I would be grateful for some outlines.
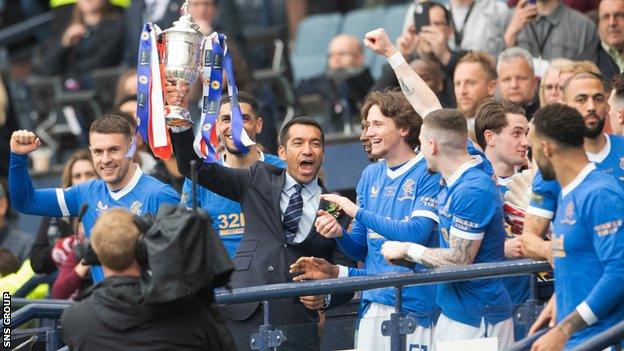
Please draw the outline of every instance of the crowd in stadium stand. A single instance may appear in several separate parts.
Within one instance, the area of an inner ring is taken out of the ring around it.
[[[527,350],[568,350],[624,320],[624,0],[580,1],[558,0],[359,0],[337,1],[287,0],[188,0],[188,11],[202,34],[225,33],[238,93],[234,96],[223,83],[215,121],[217,160],[204,163],[195,145],[207,105],[201,80],[191,85],[169,80],[161,87],[165,105],[180,105],[189,110],[195,127],[170,127],[166,132],[174,154],[165,158],[140,136],[142,96],[139,44],[144,23],[151,22],[166,30],[184,11],[182,0],[0,0],[0,89],[0,289],[18,297],[74,300],[61,319],[63,341],[72,349],[183,350],[247,350],[264,319],[260,301],[216,306],[211,284],[157,301],[145,285],[161,266],[146,263],[147,228],[137,216],[154,215],[171,204],[185,210],[202,209],[211,220],[201,230],[216,236],[231,289],[298,281],[362,276],[531,258],[548,261],[554,271],[537,275],[537,297],[529,275],[403,287],[402,311],[414,318],[416,329],[406,336],[406,350],[431,350],[447,342],[495,337],[499,351],[542,329],[547,329]],[[271,303],[271,324],[286,336],[279,350],[315,350],[335,347],[389,351],[391,337],[382,335],[382,325],[395,311],[396,289],[389,287],[355,293],[337,293],[276,300]],[[362,162],[350,187],[331,188],[335,178],[355,170],[328,168],[336,146],[350,143]],[[357,309],[357,318],[347,337],[326,327],[328,314]],[[2,30],[18,23],[27,26],[52,13],[51,17],[17,35]],[[524,308],[535,297],[543,309],[535,321]],[[170,264],[171,284],[192,271]],[[239,124],[250,143],[245,151],[239,141]]]

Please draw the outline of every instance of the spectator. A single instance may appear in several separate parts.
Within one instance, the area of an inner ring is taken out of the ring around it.
[[[452,19],[452,23],[449,21],[448,25],[451,26],[451,36],[448,41],[451,50],[456,51],[485,51],[496,56],[504,49],[503,35],[510,12],[506,5],[496,0],[452,0],[449,2]],[[420,2],[414,0],[408,8],[404,23],[404,30],[415,23],[413,15],[416,8]]]
[[[598,45],[594,56],[594,60],[604,77],[609,80],[619,73],[624,72],[624,2],[620,0],[602,0],[599,5],[598,12],[598,31],[600,39],[600,45]]]
[[[624,74],[620,73],[613,77],[610,84],[611,91],[608,102],[609,108],[609,119],[613,134],[618,135],[624,135]]]
[[[496,89],[497,81],[496,65],[493,57],[485,52],[472,52],[463,57],[458,63],[454,73],[454,91],[458,109],[467,118],[468,124],[469,139],[475,141],[474,126],[474,116],[478,107],[485,99],[493,96]]]
[[[396,45],[403,56],[412,59],[425,59],[435,62],[443,75],[443,88],[441,94],[438,87],[432,88],[439,96],[444,107],[454,107],[455,103],[453,95],[453,83],[452,76],[458,61],[465,52],[460,50],[454,51],[450,49],[448,43],[453,31],[451,24],[451,16],[448,10],[439,3],[428,1],[429,25],[422,27],[418,34],[413,25],[407,27],[399,37]],[[388,88],[399,87],[399,83],[390,65],[385,65],[381,76],[372,88],[373,91],[383,91]]]
[[[0,183],[0,247],[7,249],[17,257],[20,265],[24,260],[28,259],[28,253],[33,241],[32,235],[26,234],[13,227],[12,220],[13,214],[11,210],[9,199],[5,186],[2,181]]]
[[[32,246],[30,253],[31,264],[33,271],[39,274],[49,274],[53,272],[64,263],[65,259],[54,259],[54,248],[56,240],[65,238],[74,233],[71,220],[49,217],[45,217],[40,226],[35,241]],[[65,189],[98,177],[93,165],[90,150],[78,150],[71,156],[65,164],[61,177],[61,187]]]
[[[584,341],[603,332],[624,319],[624,228],[622,224],[624,217],[624,193],[619,180],[596,169],[586,153],[587,120],[574,108],[559,104],[546,107],[537,113],[534,119],[530,139],[538,166],[545,179],[559,182],[563,190],[557,201],[557,220],[553,221],[552,251],[554,258],[555,293],[531,329],[535,331],[549,323],[554,326],[533,343],[532,350],[553,350],[572,349]]]
[[[38,73],[46,75],[62,74],[65,78],[65,88],[72,90],[91,87],[90,76],[91,71],[98,68],[113,67],[121,63],[122,58],[125,32],[122,19],[112,10],[112,6],[108,0],[78,0],[73,12],[72,19],[67,28],[60,37],[53,39],[52,45],[43,56],[40,63],[36,67]]]
[[[137,89],[137,77],[136,68],[129,68],[118,79],[115,91],[114,106],[117,106],[118,110],[121,103],[121,100],[128,96],[135,96],[136,101]],[[136,107],[134,113],[130,114],[131,115],[136,114]],[[122,111],[127,113],[129,111]]]
[[[445,88],[445,76],[440,69],[439,65],[433,61],[428,59],[417,59],[410,62],[410,65],[414,70],[436,94],[442,106],[454,106],[454,98],[452,93],[452,89]]]
[[[601,0],[562,0],[562,3],[571,8],[575,10],[588,15],[598,8],[598,6]],[[507,0],[507,4],[510,8],[514,7],[518,4],[519,0]]]
[[[556,58],[566,58],[576,60],[586,58],[588,52],[595,50],[598,40],[595,25],[589,18],[569,8],[558,0],[540,0],[534,5],[527,0],[520,0],[515,9],[504,35],[506,47],[519,46],[529,51],[533,57],[548,60]]]
[[[215,21],[217,14],[217,5],[216,0],[189,0],[188,3],[189,9],[189,13],[191,16],[199,26],[201,31],[204,35],[208,35],[217,29],[215,26]]]
[[[0,248],[0,292],[14,294],[27,284],[35,275],[30,266],[30,261],[26,260],[20,264],[17,257],[11,252],[4,248]],[[26,293],[26,298],[35,299],[42,299],[48,295],[48,284],[39,284],[30,291]]]
[[[573,61],[566,59],[553,59],[544,74],[541,78],[539,92],[540,106],[543,107],[561,101],[561,92],[559,86],[559,81],[560,69],[573,63]]]
[[[181,4],[176,0],[136,0],[131,2],[130,7],[125,11],[124,18],[124,24],[127,29],[125,35],[125,41],[123,51],[123,61],[126,66],[131,67],[136,67],[137,61],[139,42],[144,23],[150,22],[156,24],[163,30],[170,27],[174,21],[178,20],[180,16],[180,8]]]
[[[500,55],[497,62],[498,86],[503,99],[509,100],[522,106],[526,114],[526,118],[530,120],[533,114],[539,107],[539,101],[537,91],[538,81],[534,73],[533,64],[533,60],[529,52],[521,48],[516,47],[504,50]]]
[[[300,82],[297,91],[298,95],[309,95],[316,94],[320,96],[324,106],[324,115],[329,117],[329,127],[333,131],[346,132],[350,130],[354,118],[357,114],[364,98],[372,86],[373,82],[369,69],[365,66],[363,50],[359,39],[351,35],[341,34],[333,38],[329,44],[327,64],[327,71],[321,76]]]
[[[204,304],[208,303],[194,295],[167,303],[147,305],[143,303],[140,280],[141,270],[135,256],[137,242],[141,234],[139,228],[133,221],[133,215],[125,209],[117,208],[105,211],[96,222],[92,230],[91,244],[103,267],[105,279],[99,284],[82,300],[66,309],[61,317],[63,339],[72,350],[89,350],[96,349],[119,350],[151,350],[155,348],[165,350],[233,350],[231,335],[216,332],[222,323]]]
[[[578,73],[586,72],[590,72],[597,75],[600,75],[600,71],[594,63],[590,61],[574,61],[567,65],[562,66],[559,71],[558,83],[559,95],[560,99],[556,102],[564,103],[563,89],[567,80],[574,75]]]

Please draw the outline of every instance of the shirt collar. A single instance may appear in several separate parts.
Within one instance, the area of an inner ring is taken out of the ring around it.
[[[393,170],[386,164],[387,176],[391,178],[392,179],[394,179],[400,176],[406,172],[414,166],[415,164],[424,159],[422,153],[418,153],[416,156],[398,168],[394,170]]]
[[[605,133],[604,135],[606,139],[606,144],[604,148],[599,152],[598,153],[594,153],[586,152],[589,161],[596,163],[600,163],[603,162],[610,153],[611,149],[611,145],[609,136]]]
[[[544,18],[543,19],[549,22],[554,26],[557,26],[562,19],[564,14],[565,9],[563,3],[559,2],[556,7],[549,15],[545,16],[540,16],[540,19]]]
[[[116,201],[117,201],[134,189],[138,183],[143,173],[139,165],[132,163],[129,167],[135,166],[135,172],[132,178],[128,184],[121,189],[117,191],[113,191],[109,188],[108,184],[106,184],[108,191],[111,197]]]
[[[311,194],[315,194],[318,190],[319,188],[318,181],[318,177],[315,177],[313,180],[308,183],[302,183],[302,192],[304,189]],[[286,176],[285,183],[283,189],[285,192],[290,193],[291,188],[293,188],[298,182],[291,176],[286,172]]]
[[[588,174],[596,168],[595,164],[590,162],[580,171],[572,182],[571,182],[561,190],[562,198],[569,194],[572,191],[577,187],[578,187],[583,180],[588,176]]]
[[[452,186],[467,170],[478,165],[482,163],[483,161],[480,155],[474,155],[476,156],[471,156],[472,160],[466,162],[459,167],[449,178],[445,180],[448,187]]]

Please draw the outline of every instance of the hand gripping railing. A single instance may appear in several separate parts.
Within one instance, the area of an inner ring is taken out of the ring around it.
[[[254,340],[253,349],[266,351],[282,344],[284,340],[283,335],[271,329],[270,320],[270,301],[276,299],[332,293],[340,293],[388,287],[395,287],[397,296],[401,296],[401,289],[405,286],[443,283],[488,278],[532,274],[551,270],[550,265],[544,261],[534,261],[527,259],[492,263],[483,263],[461,266],[423,270],[412,273],[393,273],[365,276],[276,284],[236,289],[230,293],[220,290],[215,293],[216,302],[222,304],[231,304],[258,301],[262,301],[264,325],[260,326],[259,333],[252,336]],[[401,299],[397,299],[395,303],[395,312],[391,318],[385,325],[385,334],[390,335],[392,350],[404,350],[405,336],[413,331],[414,323],[409,324],[410,320],[403,312]],[[12,314],[12,326],[17,326],[32,318],[41,318],[39,313],[46,313],[53,318],[58,318],[63,308],[67,306],[69,302],[54,300],[39,300],[27,306]],[[12,301],[14,306],[24,302],[20,298]],[[533,286],[532,294],[535,299],[535,290]]]

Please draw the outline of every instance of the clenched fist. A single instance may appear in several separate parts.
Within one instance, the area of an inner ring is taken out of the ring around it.
[[[38,149],[41,144],[40,140],[34,133],[27,130],[20,130],[13,133],[11,137],[10,144],[11,152],[21,155],[26,155]]]
[[[364,43],[366,46],[376,53],[384,56],[387,58],[391,56],[398,51],[392,43],[389,38],[386,32],[383,28],[379,28],[365,34]]]

